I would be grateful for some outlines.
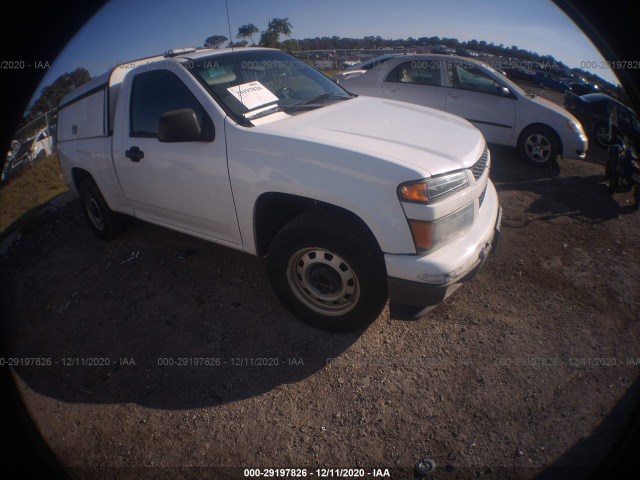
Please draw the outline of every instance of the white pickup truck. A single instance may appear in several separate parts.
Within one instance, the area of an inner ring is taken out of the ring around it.
[[[258,256],[266,256],[268,276],[275,292],[285,306],[303,321],[330,331],[352,331],[366,326],[378,316],[388,300],[421,313],[438,304],[464,282],[473,277],[496,244],[502,215],[495,189],[489,178],[490,155],[482,134],[464,119],[436,110],[400,102],[352,95],[310,66],[276,49],[247,48],[243,49],[182,49],[124,64],[78,88],[63,99],[59,108],[57,138],[61,168],[70,188],[79,194],[84,215],[97,236],[110,239],[122,230],[124,214]]]

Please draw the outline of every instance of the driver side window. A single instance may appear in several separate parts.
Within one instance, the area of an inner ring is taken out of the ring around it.
[[[130,114],[130,137],[156,137],[160,116],[167,112],[180,109],[191,109],[195,112],[203,131],[213,123],[202,106],[191,92],[176,75],[166,70],[158,70],[139,74],[134,78],[132,88]]]
[[[483,93],[497,95],[497,90],[501,85],[480,69],[470,64],[455,62],[448,62],[447,69],[450,87],[464,90],[468,90]]]

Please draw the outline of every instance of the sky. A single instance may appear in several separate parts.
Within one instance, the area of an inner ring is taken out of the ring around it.
[[[386,38],[430,37],[435,36],[456,38],[462,41],[474,39],[523,48],[541,54],[550,54],[570,67],[584,68],[585,62],[601,62],[603,58],[587,38],[570,19],[549,0],[323,0],[319,1],[297,0],[228,0],[230,27],[234,38],[240,25],[252,23],[263,31],[271,18],[288,18],[293,27],[292,37],[300,39],[327,36],[359,38],[370,35]],[[34,95],[38,95],[43,86],[51,84],[60,75],[79,67],[87,68],[93,76],[103,73],[116,63],[158,54],[173,48],[203,45],[205,37],[218,34],[230,37],[224,0],[111,0],[85,24],[55,60]],[[615,84],[620,83],[611,70],[600,68],[586,69]]]

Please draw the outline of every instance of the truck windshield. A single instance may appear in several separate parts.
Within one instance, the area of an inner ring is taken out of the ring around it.
[[[194,74],[224,106],[244,123],[278,112],[284,117],[317,108],[353,97],[352,95],[310,66],[294,57],[282,52],[270,50],[249,49],[241,51],[222,54],[186,62],[184,66]]]

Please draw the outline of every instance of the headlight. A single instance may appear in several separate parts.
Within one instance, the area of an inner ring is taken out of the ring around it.
[[[432,222],[428,222],[410,219],[408,220],[414,241],[415,246],[418,253],[424,253],[428,251],[432,251],[456,237],[464,233],[473,224],[474,216],[474,204],[471,203],[461,209],[437,220]]]
[[[575,133],[582,134],[584,133],[581,124],[577,122],[572,120],[568,120],[567,123],[568,128]]]
[[[439,176],[428,179],[415,182],[411,182],[400,185],[398,189],[399,196],[402,201],[418,203],[435,203],[469,186],[468,178],[465,172],[456,172],[456,173]]]

